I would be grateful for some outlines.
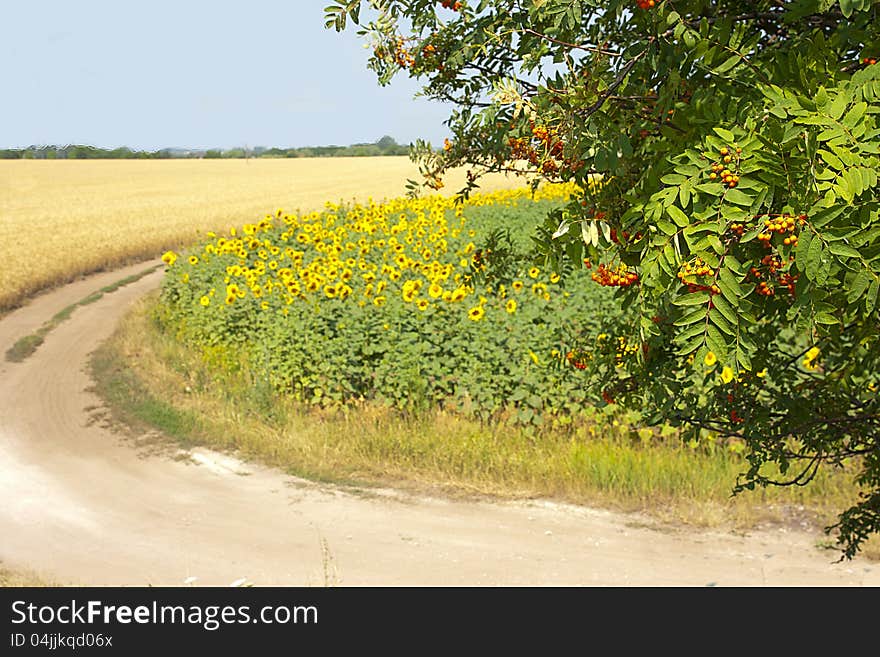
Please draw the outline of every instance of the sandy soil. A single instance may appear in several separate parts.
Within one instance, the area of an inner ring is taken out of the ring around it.
[[[87,358],[136,299],[160,283],[161,270],[76,311],[71,319],[52,332],[36,353],[21,364],[0,362],[0,562],[47,573],[53,581],[85,585],[228,585],[243,578],[257,585],[342,586],[371,585],[417,585],[802,586],[880,585],[880,565],[858,560],[836,564],[837,553],[816,549],[816,535],[785,529],[758,531],[746,535],[651,528],[644,518],[545,502],[519,503],[464,502],[416,497],[389,491],[352,492],[318,485],[202,449],[183,460],[143,453],[130,442],[91,420],[101,401],[90,391]],[[0,321],[0,353],[66,305],[111,282],[146,268],[142,265],[80,281],[40,297]]]

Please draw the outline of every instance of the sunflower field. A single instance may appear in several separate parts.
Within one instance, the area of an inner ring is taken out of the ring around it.
[[[582,376],[586,358],[604,354],[611,377],[638,348],[599,330],[616,311],[610,291],[594,283],[596,272],[583,267],[561,277],[535,255],[531,231],[537,218],[567,201],[575,188],[568,183],[473,195],[461,202],[440,195],[347,205],[327,203],[323,211],[293,216],[280,211],[224,235],[208,234],[208,240],[187,253],[166,252],[167,273],[156,315],[162,327],[201,352],[206,361],[229,372],[244,366],[273,388],[305,403],[329,406],[374,401],[408,413],[440,407],[484,420],[501,417],[521,424],[541,424],[549,417],[570,417],[595,401]]]

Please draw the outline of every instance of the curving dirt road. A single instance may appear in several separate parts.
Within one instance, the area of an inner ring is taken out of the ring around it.
[[[109,334],[133,301],[160,283],[159,271],[75,311],[73,317],[51,332],[36,353],[22,363],[0,362],[0,563],[37,570],[62,583],[89,585],[227,585],[243,578],[257,585],[649,585],[880,585],[880,565],[861,561],[835,564],[836,553],[815,549],[816,536],[783,530],[756,532],[746,536],[709,532],[652,530],[638,517],[548,503],[477,503],[418,498],[385,491],[364,496],[320,486],[204,450],[195,450],[189,462],[144,454],[113,433],[89,421],[90,410],[101,403],[90,391],[86,367],[89,353]],[[109,283],[146,268],[142,265],[85,279],[37,298],[29,305],[0,320],[0,356],[18,338],[35,330],[57,311]]]

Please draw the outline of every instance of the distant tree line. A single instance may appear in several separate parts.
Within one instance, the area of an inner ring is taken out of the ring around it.
[[[281,158],[382,156],[409,155],[409,145],[398,144],[392,137],[386,135],[374,143],[360,143],[347,146],[319,146],[292,148],[265,147],[199,150],[195,149],[167,148],[154,151],[135,150],[125,147],[106,149],[85,145],[51,145],[31,146],[20,149],[0,149],[0,159],[157,159],[190,158],[225,159],[234,158]]]
[[[20,149],[0,149],[0,159],[166,159],[177,156],[169,149],[153,151],[136,151],[126,147],[111,149],[104,149],[86,145],[67,145],[63,146],[51,145],[43,145],[39,146],[31,146]]]

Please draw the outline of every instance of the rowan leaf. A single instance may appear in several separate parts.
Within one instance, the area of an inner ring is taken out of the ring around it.
[[[847,245],[840,242],[829,242],[828,250],[833,254],[845,258],[860,258],[861,256],[859,251]]]
[[[798,236],[798,243],[795,252],[796,264],[801,271],[806,272],[808,257],[808,253],[813,241],[813,233],[804,229]]]
[[[812,240],[806,254],[805,273],[808,279],[815,281],[820,267],[822,263],[824,250],[821,239],[817,238]]]
[[[731,336],[735,336],[736,334],[735,325],[728,321],[716,308],[712,308],[709,312],[709,318],[713,325],[717,327],[725,333]]]
[[[714,325],[710,324],[706,328],[706,343],[710,350],[714,352],[718,359],[722,362],[726,362],[728,353],[727,342],[721,332]]]
[[[678,327],[687,326],[696,322],[705,321],[706,315],[706,309],[701,308],[686,314],[674,323],[673,325]]]
[[[726,129],[718,127],[713,127],[713,131],[719,136],[727,142],[732,143],[735,141],[735,137],[733,133]]]
[[[862,268],[855,277],[847,293],[847,300],[850,304],[856,302],[864,293],[867,289],[871,280],[871,274],[866,270]]]
[[[667,213],[679,227],[686,227],[690,222],[688,217],[681,209],[674,205],[672,205],[666,208]]]
[[[819,156],[831,167],[837,171],[842,171],[846,168],[839,157],[827,150],[822,149],[818,151]]]
[[[738,318],[736,310],[734,308],[723,295],[716,295],[712,298],[712,302],[715,308],[733,325],[738,325]]]
[[[687,343],[699,337],[699,342],[702,342],[702,337],[705,331],[705,323],[696,323],[676,334],[675,339],[676,343]]]
[[[866,296],[866,311],[869,315],[872,314],[876,306],[878,299],[878,293],[880,293],[880,278],[875,277],[871,283]]]
[[[700,291],[701,292],[688,293],[677,297],[673,300],[673,304],[684,307],[689,306],[706,304],[709,300],[710,296],[708,292]]]
[[[753,201],[753,197],[746,193],[738,189],[729,189],[724,195],[724,200],[731,203],[741,206],[750,207]]]

